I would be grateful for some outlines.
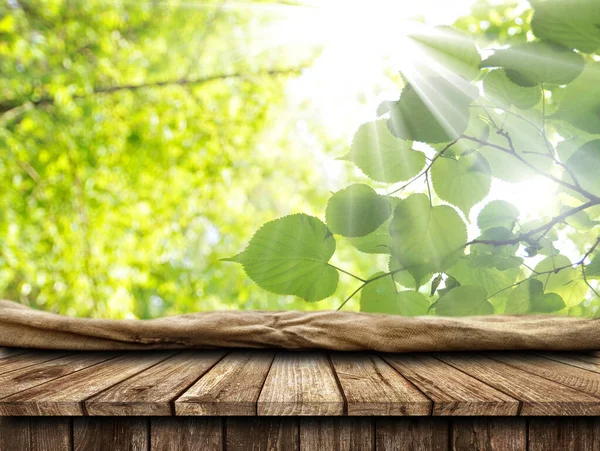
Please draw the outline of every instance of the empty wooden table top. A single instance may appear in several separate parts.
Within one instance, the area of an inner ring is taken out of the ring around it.
[[[399,354],[233,350],[124,352],[56,352],[32,350],[0,349],[0,416],[342,416],[600,416],[600,357],[592,353],[540,353],[511,352]]]

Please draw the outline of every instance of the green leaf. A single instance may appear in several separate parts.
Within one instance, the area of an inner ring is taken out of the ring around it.
[[[419,288],[420,286],[425,284],[432,278],[433,274],[432,272],[423,275],[420,280],[418,285],[413,275],[409,271],[405,270],[403,271],[399,271],[394,274],[394,280],[399,284],[404,287],[415,290]],[[394,255],[390,255],[388,262],[388,271],[396,271],[404,267],[398,260]]]
[[[538,299],[534,299],[532,303],[532,313],[550,313],[559,311],[564,309],[566,306],[561,296],[555,293],[545,293],[542,297]]]
[[[600,196],[600,140],[593,140],[579,147],[566,162],[566,166],[570,169],[582,188],[597,196]]]
[[[485,205],[479,214],[477,220],[477,225],[481,231],[488,229],[498,227],[502,227],[511,231],[519,217],[519,212],[517,208],[508,202],[501,200],[494,200]]]
[[[326,221],[329,228],[333,233],[348,237],[359,237],[367,235],[374,231],[387,220],[391,213],[391,204],[387,197],[379,195],[369,186],[362,184],[353,184],[344,189],[334,193],[330,199],[326,209]]]
[[[430,296],[433,296],[437,290],[443,279],[442,275],[440,274],[434,278],[431,285],[430,290]]]
[[[326,225],[316,218],[305,214],[295,214],[271,221],[263,225],[251,239],[247,248],[239,254],[226,260],[242,264],[247,275],[263,289],[282,295],[296,295],[310,302],[318,301],[332,295],[335,291],[338,281],[338,272],[327,263],[335,252],[336,244],[334,239]]]
[[[533,300],[543,297],[543,283],[535,279],[529,279],[516,286],[510,293],[506,305],[505,314],[523,314],[528,313],[531,309]]]
[[[461,286],[460,282],[453,277],[449,275],[448,275],[444,283],[444,288],[440,289],[438,289],[438,294],[440,298],[456,287]]]
[[[551,0],[541,1],[531,1],[534,8],[534,13],[531,23],[531,28],[536,37],[561,44],[569,48],[576,49],[585,53],[592,53],[600,48],[600,3],[596,0]]]
[[[536,278],[545,284],[545,292],[550,293],[555,293],[561,296],[566,306],[571,307],[580,303],[583,299],[588,290],[587,286],[581,275],[580,271],[574,268],[561,269],[558,273],[543,274]],[[554,270],[571,264],[571,262],[565,255],[560,255],[553,257],[549,257],[543,260],[535,267],[535,271],[539,273]]]
[[[483,80],[483,85],[486,98],[495,106],[508,109],[512,105],[522,109],[528,109],[533,107],[538,104],[541,98],[541,89],[538,87],[524,87],[516,84],[510,80],[503,69],[499,69],[488,72]]]
[[[550,117],[553,119],[565,120],[574,126],[589,133],[596,134],[600,133],[600,88],[600,63],[596,62],[587,64],[582,74],[565,88],[557,112]]]
[[[520,86],[529,87],[542,83],[556,84],[560,85],[569,83],[581,73],[584,65],[584,60],[582,56],[566,47],[549,42],[539,41],[515,45],[506,49],[496,50],[495,53],[482,62],[482,67],[499,67],[504,68],[508,77],[512,81]]]
[[[442,76],[424,80],[419,86],[410,84],[405,87],[399,100],[391,105],[388,127],[396,137],[404,139],[432,144],[452,141],[466,130],[469,120],[469,106],[478,95],[478,91],[476,87],[466,81],[454,83]]]
[[[435,304],[435,314],[443,316],[472,316],[489,315],[494,313],[494,309],[491,303],[486,300],[487,294],[486,290],[479,286],[467,285],[457,287],[453,289],[439,299]]]
[[[367,235],[360,237],[348,237],[347,240],[352,246],[361,252],[371,254],[390,254],[392,247],[392,240],[389,231],[389,225],[392,219],[391,215],[388,219],[374,231]],[[397,206],[401,199],[393,196],[388,196],[392,211]]]
[[[501,243],[514,240],[517,237],[509,230],[502,227],[493,227],[495,228],[485,229],[477,239],[497,243],[495,244],[487,244],[479,243],[471,245],[471,252],[478,254],[493,254],[506,257],[510,257],[514,255],[518,248],[519,244],[499,244]]]
[[[415,62],[416,66],[415,70],[422,76],[442,75],[447,78],[453,74],[457,75],[468,80],[476,79],[480,71],[479,66],[481,62],[481,57],[472,38],[450,27],[442,26],[429,29],[426,33],[409,35],[415,45],[415,49],[421,56]],[[430,62],[435,61],[435,65]]]
[[[440,198],[458,207],[468,217],[471,208],[486,197],[490,190],[491,184],[490,168],[485,158],[477,154],[458,156],[457,159],[440,157],[436,160],[431,170],[431,177],[434,190]]]
[[[344,159],[352,162],[361,169],[363,173],[373,180],[382,182],[391,183],[408,180],[417,175],[425,165],[425,156],[422,152],[411,150],[412,142],[399,139],[393,136],[388,128],[385,120],[379,120],[361,125],[355,135],[349,153]]]
[[[360,308],[361,312],[394,314],[406,316],[415,316],[426,315],[430,306],[430,301],[421,293],[414,291],[403,291],[397,292],[391,277],[383,277],[365,286],[361,291]],[[383,274],[384,273],[376,273],[372,277]]]
[[[483,287],[491,297],[488,301],[493,304],[496,312],[501,313],[504,311],[504,307],[511,290],[500,291],[514,284],[518,276],[520,271],[518,266],[504,270],[500,270],[492,266],[483,266],[479,265],[474,255],[469,255],[462,258],[451,268],[446,271],[447,274],[459,281],[461,285],[477,285]]]
[[[585,266],[585,274],[588,279],[595,279],[600,280],[600,253],[596,253],[589,264]]]
[[[560,253],[556,248],[553,243],[559,239],[556,231],[553,227],[547,233],[541,232],[533,235],[522,242],[528,245],[527,250],[532,256],[538,253],[544,255],[551,256],[555,256]],[[529,232],[545,225],[546,221],[540,219],[536,219],[520,225],[520,233],[529,233]]]
[[[515,256],[516,251],[518,250],[519,244],[500,244],[515,239],[515,235],[510,230],[499,227],[484,230],[478,239],[497,243],[495,244],[484,244],[480,243],[471,245],[471,254],[473,257],[473,262],[479,266],[488,267],[493,267],[500,270],[505,270],[519,267],[524,261],[520,258]]]
[[[462,255],[467,238],[467,232],[465,224],[455,210],[448,206],[439,206],[431,207],[428,196],[422,194],[413,194],[399,203],[395,210],[390,226],[390,234],[392,238],[392,253],[399,263],[413,275],[418,287],[426,274],[434,272],[441,272],[453,265],[456,260]]]
[[[585,144],[586,140],[584,140],[579,137],[575,137],[562,141],[556,145],[556,150],[558,155],[561,162],[566,162],[578,148]],[[568,181],[572,182],[572,178]]]

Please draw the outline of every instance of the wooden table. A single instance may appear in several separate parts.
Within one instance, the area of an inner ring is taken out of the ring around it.
[[[398,354],[254,351],[242,350],[134,352],[58,352],[0,348],[0,450],[254,450],[472,450],[600,450],[600,377],[600,357],[592,353],[530,353],[518,352]]]

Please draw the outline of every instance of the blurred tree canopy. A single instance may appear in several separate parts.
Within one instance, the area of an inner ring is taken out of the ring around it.
[[[281,213],[308,207],[326,195],[305,156],[288,152],[283,163],[276,158],[291,146],[289,137],[266,127],[282,107],[284,83],[310,63],[313,53],[290,55],[276,50],[255,51],[253,37],[270,18],[268,13],[253,14],[246,8],[228,8],[225,2],[126,2],[49,0],[45,1],[11,0],[0,4],[0,297],[70,315],[122,318],[131,317],[147,318],[170,314],[225,308],[282,308],[286,302],[296,305],[296,300],[263,293],[244,277],[241,271],[218,261],[238,248],[258,224]]]

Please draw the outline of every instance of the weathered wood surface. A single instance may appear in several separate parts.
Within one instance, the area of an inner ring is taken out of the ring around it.
[[[573,451],[598,451],[600,440],[600,423],[598,419],[586,417],[523,418],[517,417],[345,417],[312,418],[301,417],[61,417],[0,417],[0,450],[5,451],[106,451],[237,451],[261,450],[304,451],[325,450],[348,451]]]
[[[169,416],[173,413],[170,401],[179,394],[185,391],[215,364],[226,353],[218,351],[199,353],[190,351],[178,354],[166,359],[150,368],[129,378],[86,400],[85,404],[89,415],[126,416],[146,415],[153,416]]]
[[[404,377],[382,360],[379,356],[371,354],[338,354],[332,356],[333,366],[338,378],[347,402],[347,410],[349,415],[430,415],[432,402]]]
[[[344,411],[344,401],[329,360],[325,353],[279,353],[275,357],[257,402],[257,415],[282,416],[306,415],[317,416],[342,415]]]
[[[519,413],[524,416],[559,415],[589,415],[596,416],[600,414],[600,397],[590,395],[534,373],[519,369],[517,363],[511,364],[491,358],[488,354],[480,355],[469,353],[451,354],[441,354],[437,356],[445,362],[520,401],[521,408]],[[590,372],[590,376],[600,380],[599,375]]]
[[[518,414],[519,401],[488,385],[427,354],[418,355],[401,355],[385,356],[384,359],[394,368],[401,373],[420,390],[433,401],[433,408],[432,415],[438,416],[449,415],[459,416],[464,415],[475,416],[479,415],[490,416],[510,416]]]
[[[242,351],[231,353],[223,359],[195,384],[188,389],[175,403],[176,415],[212,415],[217,416],[224,415],[255,416],[257,412],[257,402],[276,353],[268,351]]]
[[[600,357],[590,353],[455,353],[399,354],[303,352],[232,350],[133,352],[125,353],[79,352],[64,353],[0,349],[0,416],[272,416],[486,416],[596,416],[600,414]],[[298,440],[319,443],[331,434],[345,434],[332,423],[309,422]],[[458,435],[450,428],[446,435],[455,441],[484,440],[492,427],[483,425],[481,432]],[[398,434],[409,436],[417,423],[406,422],[402,430],[397,422],[390,426]],[[283,434],[283,423],[273,423],[272,434]],[[365,431],[359,437],[374,437],[382,432]],[[227,433],[223,432],[221,442],[227,442]]]

